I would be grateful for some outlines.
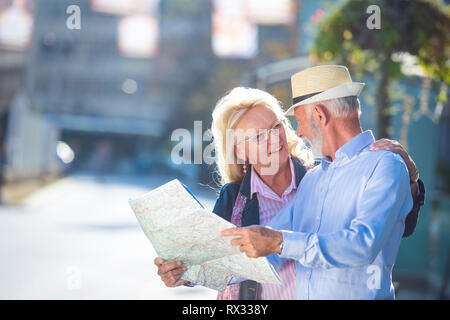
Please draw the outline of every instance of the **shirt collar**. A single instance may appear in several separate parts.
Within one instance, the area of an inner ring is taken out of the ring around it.
[[[252,166],[251,170],[250,195],[252,198],[255,193],[259,193],[260,195],[265,197],[280,198],[269,188],[262,180],[258,175]],[[287,189],[283,192],[283,196],[290,193],[293,190],[297,189],[296,180],[294,169],[293,160],[289,156],[289,162],[291,173],[291,182]]]
[[[366,130],[351,139],[335,152],[335,160],[333,161],[326,157],[323,158],[321,163],[323,168],[327,169],[329,165],[338,163],[345,158],[350,159],[353,157],[369,145],[373,143],[375,139],[371,130]]]
[[[371,144],[375,141],[373,134],[371,130],[367,130],[354,137],[335,152],[335,158],[341,158],[345,156],[350,159],[361,151],[366,147]]]

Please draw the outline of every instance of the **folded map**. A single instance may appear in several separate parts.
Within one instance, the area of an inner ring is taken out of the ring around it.
[[[130,199],[129,203],[135,214],[145,234],[152,244],[158,256],[167,261],[182,261],[187,269],[181,278],[190,282],[220,291],[224,290],[233,276],[256,281],[262,283],[281,284],[281,279],[265,257],[256,258],[249,258],[230,244],[231,237],[220,237],[220,231],[234,226],[234,225],[215,214],[206,210],[190,191],[179,181],[175,179],[137,198]]]

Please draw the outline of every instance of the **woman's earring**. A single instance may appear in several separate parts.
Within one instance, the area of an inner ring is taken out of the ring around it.
[[[243,173],[246,174],[247,170],[247,166],[245,162],[243,165]]]

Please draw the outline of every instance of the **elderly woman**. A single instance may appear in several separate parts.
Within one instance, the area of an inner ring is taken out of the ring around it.
[[[237,226],[266,225],[294,196],[305,172],[314,165],[312,153],[303,144],[287,120],[278,101],[269,93],[256,89],[237,87],[219,100],[213,112],[212,129],[216,148],[217,166],[221,179],[222,187],[213,212]],[[229,285],[225,291],[218,294],[218,299],[295,299],[295,268],[293,260],[287,260],[278,271],[283,283],[279,285],[269,284],[261,284],[248,280]],[[165,262],[160,258],[156,258],[155,263],[158,268],[158,273],[166,285],[170,287],[189,284],[180,278],[185,270],[181,262]],[[385,139],[374,143],[373,149],[386,149],[400,154],[405,161],[411,176],[413,199],[416,195],[416,182],[417,171],[414,163],[398,142]],[[415,227],[419,206],[414,206],[414,214],[410,213],[411,219],[407,219],[404,236],[410,234]]]

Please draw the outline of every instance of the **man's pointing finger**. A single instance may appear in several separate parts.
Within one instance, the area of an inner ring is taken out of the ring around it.
[[[230,245],[234,247],[238,246],[241,246],[243,244],[242,239],[243,238],[238,238],[236,239],[232,239],[230,243],[232,244]]]
[[[221,237],[228,236],[242,235],[243,234],[243,230],[240,228],[228,228],[230,229],[225,229],[221,231],[220,235]]]

